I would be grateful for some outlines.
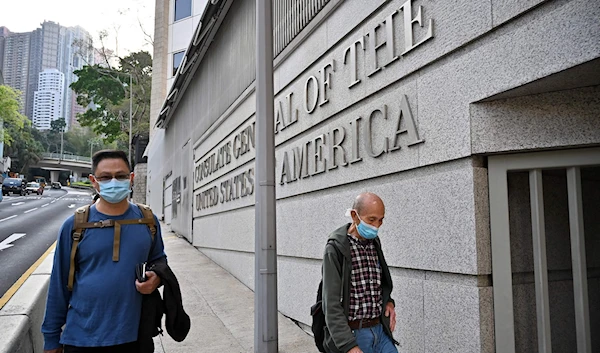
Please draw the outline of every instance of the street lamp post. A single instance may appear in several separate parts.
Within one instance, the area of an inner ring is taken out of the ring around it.
[[[60,156],[59,160],[65,159],[63,158],[63,154],[64,148],[63,150],[64,142],[64,127],[61,127],[61,141]]]
[[[129,77],[129,81],[130,101],[129,122],[129,135],[128,154],[128,158],[131,166],[133,164],[132,157],[131,159],[132,147],[132,115],[132,105],[133,107],[132,101],[133,103],[132,94],[132,77],[131,73],[128,73]]]
[[[100,70],[96,69],[97,72],[102,73],[111,73],[129,75],[129,88],[128,86],[130,92],[129,117],[128,151],[128,157],[130,164],[134,164],[131,157],[132,151],[132,131],[133,105],[133,101],[132,78],[132,74],[127,72],[110,71],[106,70]],[[121,81],[117,79],[119,82]]]
[[[257,147],[255,156],[257,189],[255,191],[255,319],[254,353],[278,353],[277,263],[276,228],[275,160],[273,84],[273,39],[272,16],[272,0],[261,0],[256,3],[256,134]]]
[[[93,154],[93,146],[95,143],[93,139],[91,139],[90,142],[90,158],[92,158]]]

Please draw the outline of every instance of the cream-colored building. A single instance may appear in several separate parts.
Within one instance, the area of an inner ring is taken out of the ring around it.
[[[278,279],[280,312],[304,325],[310,325],[309,309],[314,300],[320,276],[321,257],[328,233],[350,220],[343,215],[358,193],[369,190],[382,196],[387,208],[380,236],[392,274],[399,321],[395,333],[403,352],[551,352],[600,352],[600,321],[600,258],[596,255],[600,248],[600,25],[600,8],[595,0],[546,1],[308,0],[293,1],[274,0],[274,58]],[[157,126],[148,149],[148,199],[153,209],[192,244],[252,289],[254,285],[255,93],[255,2],[251,0],[210,1],[198,19],[176,76],[152,104]],[[157,45],[167,56],[155,57],[155,73],[171,70],[175,26],[160,26],[159,19],[170,19],[171,5],[157,1]]]

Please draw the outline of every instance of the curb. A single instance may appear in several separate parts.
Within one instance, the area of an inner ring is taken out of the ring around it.
[[[44,317],[47,291],[49,285],[52,266],[54,249],[54,244],[30,268],[19,281],[15,284],[18,288],[6,303],[0,310],[0,346],[0,353],[24,353],[43,352],[43,336],[40,329]]]

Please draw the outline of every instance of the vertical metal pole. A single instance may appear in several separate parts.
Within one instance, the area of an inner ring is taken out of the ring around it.
[[[542,170],[538,169],[529,171],[530,187],[531,211],[533,244],[534,266],[536,302],[537,320],[538,348],[539,353],[552,353],[551,336],[551,325],[549,307],[549,297],[547,267],[545,224],[543,196]]]
[[[580,167],[572,167],[567,169],[567,181],[570,233],[571,239],[571,251],[573,270],[573,278],[575,309],[577,348],[578,353],[592,353],[590,328],[586,259],[583,217],[583,212]]]
[[[488,174],[489,186],[490,212],[491,239],[494,306],[496,353],[515,353],[515,343],[512,282],[512,275],[510,245],[508,191],[506,162],[500,158],[489,162]]]
[[[132,141],[132,111],[133,101],[132,96],[133,98],[132,91],[132,75],[133,74],[129,73],[129,79],[130,101],[130,105],[129,110],[130,108],[129,115],[129,137],[128,152],[128,156],[129,162],[131,165],[133,164],[131,156],[132,150],[132,145],[131,147]]]
[[[275,154],[274,131],[273,76],[273,39],[272,16],[272,0],[257,0],[256,5],[256,97],[256,141],[257,145],[255,163],[257,186],[255,197],[255,327],[254,353],[276,353],[278,349],[277,270],[275,188]]]
[[[60,160],[62,160],[65,158],[63,157],[64,151],[63,147],[64,145],[64,128],[61,127],[61,141],[60,156]]]

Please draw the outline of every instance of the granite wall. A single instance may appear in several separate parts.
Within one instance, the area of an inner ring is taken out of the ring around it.
[[[600,144],[600,131],[597,123],[598,87],[560,86],[525,97],[515,96],[496,99],[498,95],[599,59],[600,9],[589,1],[462,1],[397,0],[393,1],[343,1],[333,10],[283,58],[276,58],[275,83],[278,278],[280,311],[304,324],[310,324],[309,312],[320,277],[321,257],[328,233],[349,220],[343,214],[358,193],[369,190],[383,196],[387,212],[381,235],[385,255],[392,269],[399,322],[395,333],[404,352],[494,352],[488,192],[486,154]],[[236,59],[224,56],[225,43],[212,43],[165,132],[163,169],[173,172],[172,178],[187,177],[192,214],[172,221],[179,231],[193,238],[193,244],[249,287],[254,288],[254,150],[255,94],[252,84],[215,120],[209,98],[216,93],[202,77],[206,70],[224,71]],[[227,26],[249,26],[248,14],[239,9],[253,8],[244,2],[223,23]],[[421,21],[406,28],[405,15],[414,20],[421,13]],[[525,282],[521,295],[527,297],[530,293]],[[375,51],[370,49],[374,42],[382,46]],[[227,55],[240,55],[234,49]]]
[[[133,188],[133,195],[132,202],[138,203],[147,204],[146,192],[147,186],[147,163],[137,163],[134,168],[134,180],[132,190]]]

